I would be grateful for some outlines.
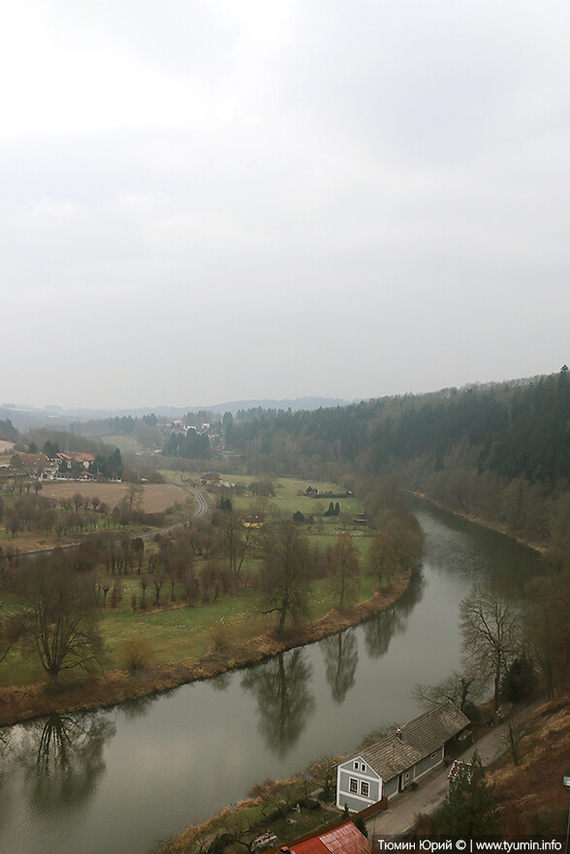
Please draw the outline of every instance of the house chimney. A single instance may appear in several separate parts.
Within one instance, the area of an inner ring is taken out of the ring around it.
[[[398,725],[396,732],[396,737],[401,745],[402,743],[403,745],[403,734],[401,729]]]

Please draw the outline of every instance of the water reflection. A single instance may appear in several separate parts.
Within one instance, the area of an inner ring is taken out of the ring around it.
[[[132,700],[128,700],[124,701],[117,707],[121,713],[125,715],[125,717],[133,719],[146,716],[150,711],[153,705],[160,699],[172,693],[171,691],[166,691],[161,694],[153,694],[145,696]]]
[[[372,659],[377,659],[386,655],[393,637],[398,634],[406,632],[410,616],[413,610],[422,599],[425,591],[425,580],[421,571],[413,574],[409,587],[401,598],[393,605],[380,613],[363,624],[365,645],[368,654]]]
[[[315,699],[309,688],[309,681],[312,675],[312,667],[307,663],[304,650],[296,649],[279,655],[266,664],[252,668],[245,673],[241,681],[242,688],[256,696],[259,718],[258,728],[264,739],[267,748],[282,759],[299,739],[315,709]]]
[[[327,683],[331,690],[331,697],[338,706],[343,703],[349,690],[354,686],[358,661],[358,645],[354,629],[349,629],[343,632],[325,639],[320,643],[325,663],[325,672]]]
[[[73,716],[53,714],[44,719],[11,730],[8,738],[3,740],[1,747],[2,759],[2,774],[0,778],[0,791],[11,790],[14,776],[21,771],[27,790],[26,799],[41,811],[50,811],[56,808],[75,806],[89,799],[96,790],[99,781],[105,770],[104,747],[115,735],[115,725],[100,713],[87,713]]]
[[[213,677],[209,680],[209,684],[216,690],[221,692],[226,690],[229,686],[231,682],[232,676],[231,672],[225,672]]]

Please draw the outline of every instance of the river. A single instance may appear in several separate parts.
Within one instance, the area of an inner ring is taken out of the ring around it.
[[[144,854],[155,843],[245,797],[253,783],[289,777],[323,755],[347,753],[355,749],[367,734],[389,723],[405,723],[421,711],[412,697],[415,683],[436,683],[460,664],[459,604],[477,578],[508,578],[520,587],[543,569],[536,553],[506,538],[418,503],[414,509],[426,534],[426,553],[421,573],[396,606],[357,627],[307,647],[289,651],[264,664],[178,689],[163,695],[83,715],[55,716],[0,730],[0,851],[6,854]]]

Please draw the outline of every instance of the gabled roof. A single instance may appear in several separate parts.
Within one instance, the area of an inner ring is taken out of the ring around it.
[[[360,756],[387,782],[434,752],[469,725],[469,720],[452,701],[448,701],[440,706],[418,717],[401,727],[398,734],[394,733],[360,752]]]
[[[330,831],[316,837],[300,842],[289,843],[289,851],[293,854],[369,854],[371,847],[370,843],[360,832],[352,822],[348,822]]]

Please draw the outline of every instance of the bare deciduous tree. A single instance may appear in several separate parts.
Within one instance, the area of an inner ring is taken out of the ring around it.
[[[347,602],[353,601],[356,597],[360,582],[359,557],[351,535],[346,531],[339,534],[331,556],[331,567],[335,592],[337,593],[339,606],[341,610]]]
[[[460,673],[453,671],[450,675],[435,685],[427,685],[417,684],[413,691],[414,699],[422,706],[428,709],[436,707],[450,699],[462,712],[470,700],[477,695],[481,687],[477,674],[473,672]]]
[[[309,583],[307,569],[309,550],[307,542],[301,535],[293,522],[284,522],[277,525],[267,534],[264,546],[263,591],[261,609],[264,614],[276,613],[278,617],[278,632],[282,634],[286,620],[289,616],[294,622],[298,622],[301,617],[308,614]]]
[[[471,592],[460,604],[460,621],[463,640],[463,656],[466,666],[479,669],[486,676],[493,679],[494,687],[494,707],[496,712],[499,706],[500,690],[500,681],[510,662],[520,649],[521,642],[520,631],[520,610],[513,602],[507,590],[488,583],[475,583]]]
[[[37,561],[31,572],[29,590],[29,618],[32,641],[38,653],[43,669],[56,681],[61,671],[78,667],[90,671],[99,661],[103,646],[94,607],[96,602],[93,587],[88,578],[72,571],[64,557],[60,555],[54,559],[53,554],[48,561]]]

